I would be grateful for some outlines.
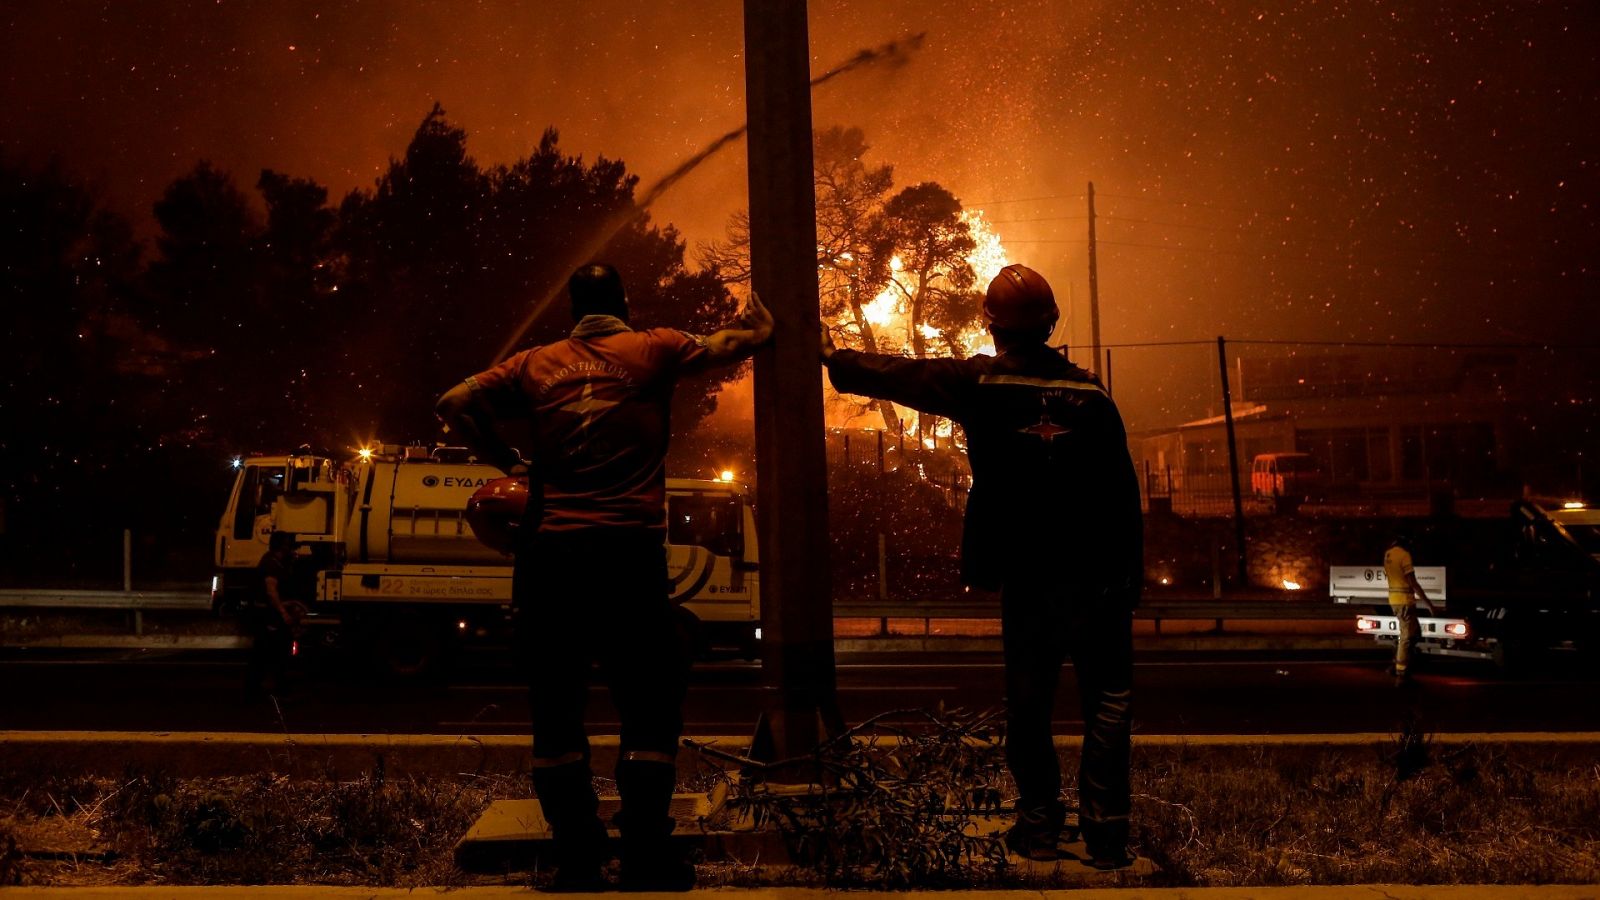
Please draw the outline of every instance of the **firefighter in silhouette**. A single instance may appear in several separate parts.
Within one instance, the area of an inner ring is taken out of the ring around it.
[[[1131,617],[1142,587],[1142,523],[1139,491],[1119,413],[1100,381],[1047,344],[1059,313],[1046,279],[1030,268],[1011,264],[989,284],[981,309],[999,354],[961,359],[910,359],[834,348],[824,328],[822,354],[834,388],[950,418],[964,427],[973,477],[962,542],[962,581],[1001,593],[1007,722],[1007,761],[1018,788],[1017,819],[1006,838],[1011,851],[1032,859],[1057,859],[1065,822],[1060,770],[1049,727],[1063,660],[1070,655],[1075,665],[1085,728],[1079,779],[1079,826],[1093,865],[1106,869],[1129,865]]]
[[[598,816],[583,718],[591,664],[599,660],[621,719],[621,743],[615,776],[623,806],[616,821],[622,837],[622,885],[625,889],[688,890],[695,871],[668,843],[674,822],[669,814],[689,661],[677,638],[666,569],[664,461],[669,439],[669,405],[678,379],[708,367],[739,363],[771,337],[772,317],[753,295],[741,323],[703,338],[670,328],[633,331],[622,279],[610,265],[590,264],[577,269],[567,283],[575,326],[567,339],[524,351],[448,390],[437,403],[437,414],[485,458],[512,475],[531,474],[527,510],[516,539],[513,602],[518,617],[519,653],[529,676],[533,737],[533,783],[554,838],[557,889],[588,890],[605,887],[601,870],[608,857],[605,827]],[[496,420],[531,419],[535,447],[526,462],[495,431]]]
[[[289,658],[307,608],[298,598],[302,592],[294,570],[294,534],[274,530],[270,535],[268,549],[257,566],[258,587],[247,615],[248,629],[252,637],[246,672],[246,699],[255,700],[284,691]]]

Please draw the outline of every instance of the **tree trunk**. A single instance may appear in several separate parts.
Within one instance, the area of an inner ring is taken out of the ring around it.
[[[852,282],[847,295],[849,304],[855,323],[862,338],[863,347],[866,352],[879,353],[874,331],[871,324],[865,316],[863,306],[861,302],[859,288]],[[893,403],[887,400],[876,400],[873,404],[882,418],[885,429],[892,433],[900,433],[901,423]]]

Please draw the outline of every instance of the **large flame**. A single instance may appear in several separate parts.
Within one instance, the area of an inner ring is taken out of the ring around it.
[[[866,321],[873,326],[880,352],[909,353],[911,322],[909,304],[902,288],[891,282],[862,309]],[[981,210],[968,209],[961,212],[961,219],[968,227],[976,247],[964,258],[975,272],[975,285],[980,291],[1011,261],[1000,239],[988,224]],[[965,356],[994,353],[993,342],[982,326],[964,330],[953,336]],[[942,350],[945,336],[938,328],[925,322],[918,327],[922,336]],[[905,269],[900,255],[894,255],[890,261],[891,272],[898,273]],[[842,328],[848,323],[849,315],[842,315],[833,325]]]
[[[971,236],[976,243],[976,247],[966,258],[976,273],[976,284],[981,290],[1007,265],[1011,262],[998,236],[985,220],[981,210],[969,209],[962,212],[961,218],[969,227]]]
[[[862,308],[864,319],[872,326],[879,352],[910,355],[911,335],[910,307],[904,289],[892,282]],[[967,226],[976,246],[965,258],[975,273],[975,286],[980,292],[1011,261],[999,237],[985,219],[982,210],[965,209],[960,218]],[[964,356],[994,353],[993,341],[984,327],[978,325],[949,336]],[[918,327],[932,355],[947,355],[946,335],[933,325],[923,322]],[[849,312],[845,311],[831,324],[837,333],[847,335],[855,332]],[[856,408],[828,418],[837,425],[846,426],[863,413],[863,409]],[[896,254],[890,261],[890,272],[899,273],[905,269],[902,259]],[[949,438],[952,429],[947,421],[942,421],[936,428],[939,438]],[[901,418],[909,430],[915,428],[914,419],[909,410],[901,409]]]

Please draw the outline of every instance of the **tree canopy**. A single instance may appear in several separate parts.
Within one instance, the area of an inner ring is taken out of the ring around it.
[[[959,199],[935,181],[916,184],[894,193],[893,166],[867,162],[870,147],[861,128],[834,126],[814,134],[813,158],[821,316],[841,345],[873,352],[895,353],[918,357],[967,355],[965,342],[978,323],[979,296],[974,289],[976,273],[968,257],[978,246]],[[749,281],[749,214],[740,211],[730,219],[725,240],[700,247],[701,263],[729,284]],[[901,426],[894,405],[885,401],[864,404],[876,410],[891,431]]]
[[[171,485],[195,480],[194,461],[209,460],[208,477],[224,478],[227,458],[251,452],[284,452],[306,443],[340,455],[367,441],[443,440],[432,414],[434,398],[453,383],[492,364],[497,351],[585,255],[614,263],[625,277],[636,327],[669,326],[707,333],[735,317],[735,302],[716,273],[687,266],[684,240],[672,226],[657,226],[634,202],[636,179],[619,159],[586,160],[563,152],[556,129],[547,129],[528,156],[486,168],[468,153],[468,135],[436,104],[422,119],[405,151],[369,186],[330,203],[327,188],[310,178],[263,169],[248,191],[228,172],[203,159],[167,186],[152,207],[157,231],[148,261],[125,220],[103,209],[92,192],[54,167],[38,171],[0,159],[0,263],[12,325],[5,338],[7,402],[0,409],[8,462],[0,524],[39,523],[68,493],[85,491],[82,470],[110,472],[138,459],[153,469],[106,487],[121,520],[172,497]],[[673,414],[678,428],[690,427],[714,408],[716,391],[737,373],[725,371],[683,385]],[[521,347],[561,339],[572,325],[564,294],[530,320]],[[201,522],[215,515],[216,492],[202,491]],[[165,483],[165,492],[142,491],[140,484]]]

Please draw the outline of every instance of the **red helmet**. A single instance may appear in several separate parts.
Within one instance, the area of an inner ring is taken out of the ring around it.
[[[477,490],[466,504],[466,519],[479,541],[494,550],[508,554],[513,551],[516,531],[525,513],[530,497],[527,479],[507,476],[490,480]]]
[[[1052,289],[1042,275],[1020,263],[1004,267],[989,284],[982,306],[982,315],[987,325],[1008,330],[1019,330],[1052,327],[1057,320],[1058,312]]]

